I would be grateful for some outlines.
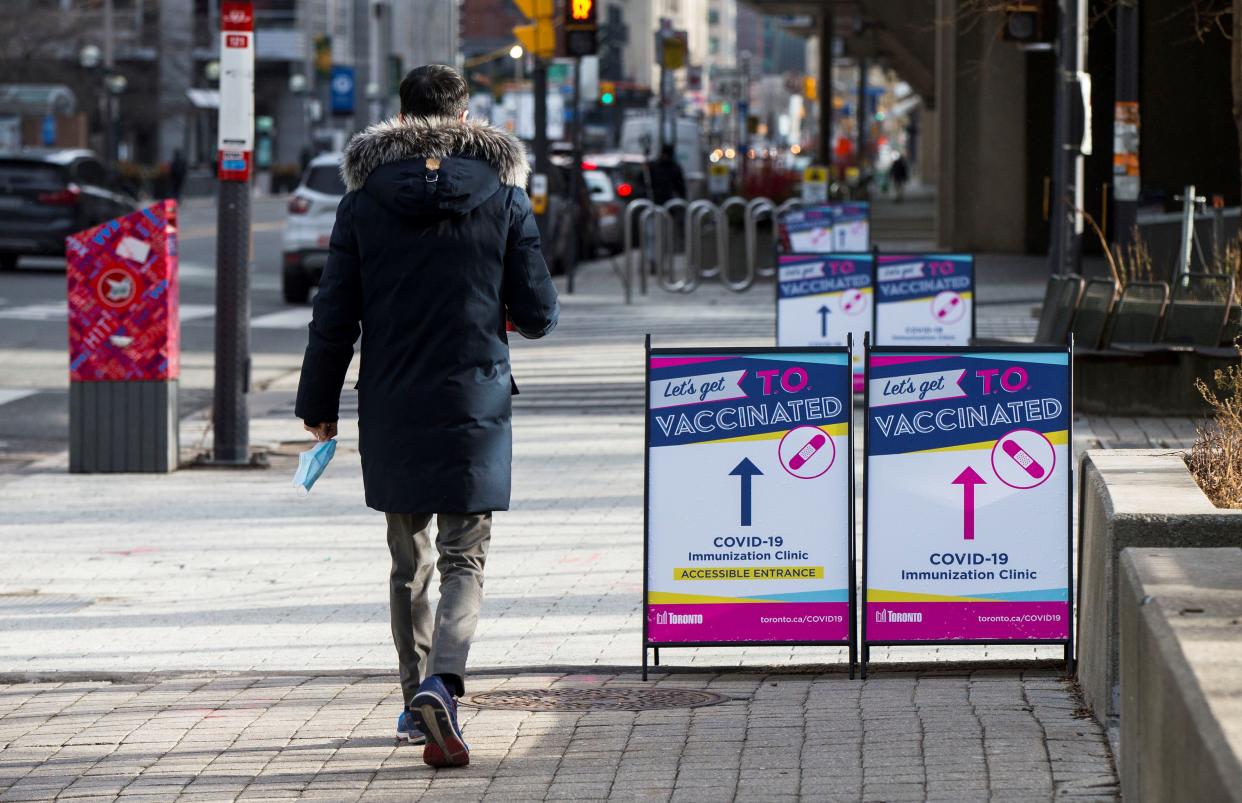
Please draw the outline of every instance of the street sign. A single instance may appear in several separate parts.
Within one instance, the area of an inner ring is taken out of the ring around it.
[[[851,408],[849,349],[649,349],[647,371],[644,669],[647,647],[751,644],[755,643],[846,644],[851,643],[853,568]]]
[[[839,347],[849,342],[860,343],[872,325],[872,294],[873,254],[864,252],[832,254],[783,254],[778,257],[776,312],[776,342],[779,347]],[[859,352],[853,357],[854,390],[862,390],[863,357]]]
[[[333,65],[330,83],[330,109],[333,114],[343,116],[353,114],[355,101],[355,74],[353,66],[343,65]]]
[[[530,195],[534,214],[541,215],[546,212],[548,199],[548,178],[546,174],[537,173],[531,175],[530,186],[531,190]]]
[[[809,166],[803,170],[802,195],[802,202],[810,204],[822,204],[828,201],[828,169],[823,166]]]
[[[254,132],[254,53],[253,8],[250,2],[226,2],[221,5],[220,100],[218,115],[218,178],[227,181],[248,181],[252,164]]]
[[[661,67],[667,70],[675,70],[680,69],[686,65],[688,54],[688,33],[684,30],[662,29],[655,31],[656,42],[657,60]]]
[[[873,329],[877,346],[969,346],[974,335],[975,310],[973,256],[968,254],[878,254],[876,269],[875,325]]]
[[[1070,655],[1072,440],[1071,352],[1067,347],[1025,347],[997,349],[867,348],[867,369],[865,465],[863,659],[865,667],[869,644],[996,642],[1065,643]]]
[[[712,164],[709,166],[708,185],[708,193],[714,195],[726,195],[730,189],[730,171],[728,165],[722,164]]]

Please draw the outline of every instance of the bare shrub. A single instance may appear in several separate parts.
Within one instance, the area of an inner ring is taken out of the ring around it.
[[[1197,437],[1187,456],[1187,464],[1204,492],[1218,508],[1242,508],[1242,361],[1215,372],[1213,379],[1214,389],[1201,379],[1196,381],[1196,387],[1210,407],[1213,420],[1207,420],[1197,428]]]

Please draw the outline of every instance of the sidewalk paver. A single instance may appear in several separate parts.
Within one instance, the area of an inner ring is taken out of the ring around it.
[[[805,800],[1022,800],[1070,797],[1081,800],[1116,800],[1116,780],[1105,739],[1093,719],[1080,714],[1074,689],[1049,669],[953,670],[881,673],[861,683],[841,674],[695,673],[654,675],[647,686],[708,689],[731,698],[722,705],[690,709],[556,713],[460,709],[473,760],[467,769],[436,771],[422,765],[419,748],[397,744],[392,732],[401,694],[393,679],[370,676],[179,676],[115,683],[68,682],[0,684],[0,801],[155,799],[166,801],[301,800],[350,801],[476,800],[519,801],[567,800],[702,801]],[[474,678],[471,691],[591,685],[643,686],[634,674],[492,676]]]

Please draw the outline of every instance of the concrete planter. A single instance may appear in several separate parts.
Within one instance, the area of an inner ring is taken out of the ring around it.
[[[1182,452],[1163,450],[1088,451],[1081,461],[1079,497],[1079,524],[1081,540],[1079,559],[1078,675],[1086,700],[1103,726],[1115,725],[1119,712],[1118,642],[1119,563],[1121,551],[1128,547],[1242,547],[1242,511],[1219,510],[1206,498],[1185,466]]]
[[[1127,801],[1242,801],[1242,634],[1242,549],[1125,549],[1120,574],[1121,715],[1119,760],[1123,797]]]

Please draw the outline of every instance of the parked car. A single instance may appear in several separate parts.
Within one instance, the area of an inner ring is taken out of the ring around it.
[[[588,154],[584,158],[584,163],[607,174],[613,184],[617,196],[624,205],[633,200],[650,197],[648,169],[647,161],[639,154],[607,153]]]
[[[282,238],[282,292],[286,303],[305,304],[309,300],[311,291],[319,282],[328,257],[329,243],[338,205],[347,191],[339,173],[341,153],[329,153],[314,157],[307,166],[298,185],[288,201],[286,224]]]
[[[116,181],[93,152],[82,149],[24,149],[0,154],[0,270],[15,270],[22,255],[64,256],[66,236],[134,211],[139,207],[134,198],[120,191]]]
[[[614,255],[622,249],[623,222],[624,206],[617,194],[613,181],[608,174],[602,170],[583,169],[583,179],[587,189],[596,223],[597,239],[595,245]]]

